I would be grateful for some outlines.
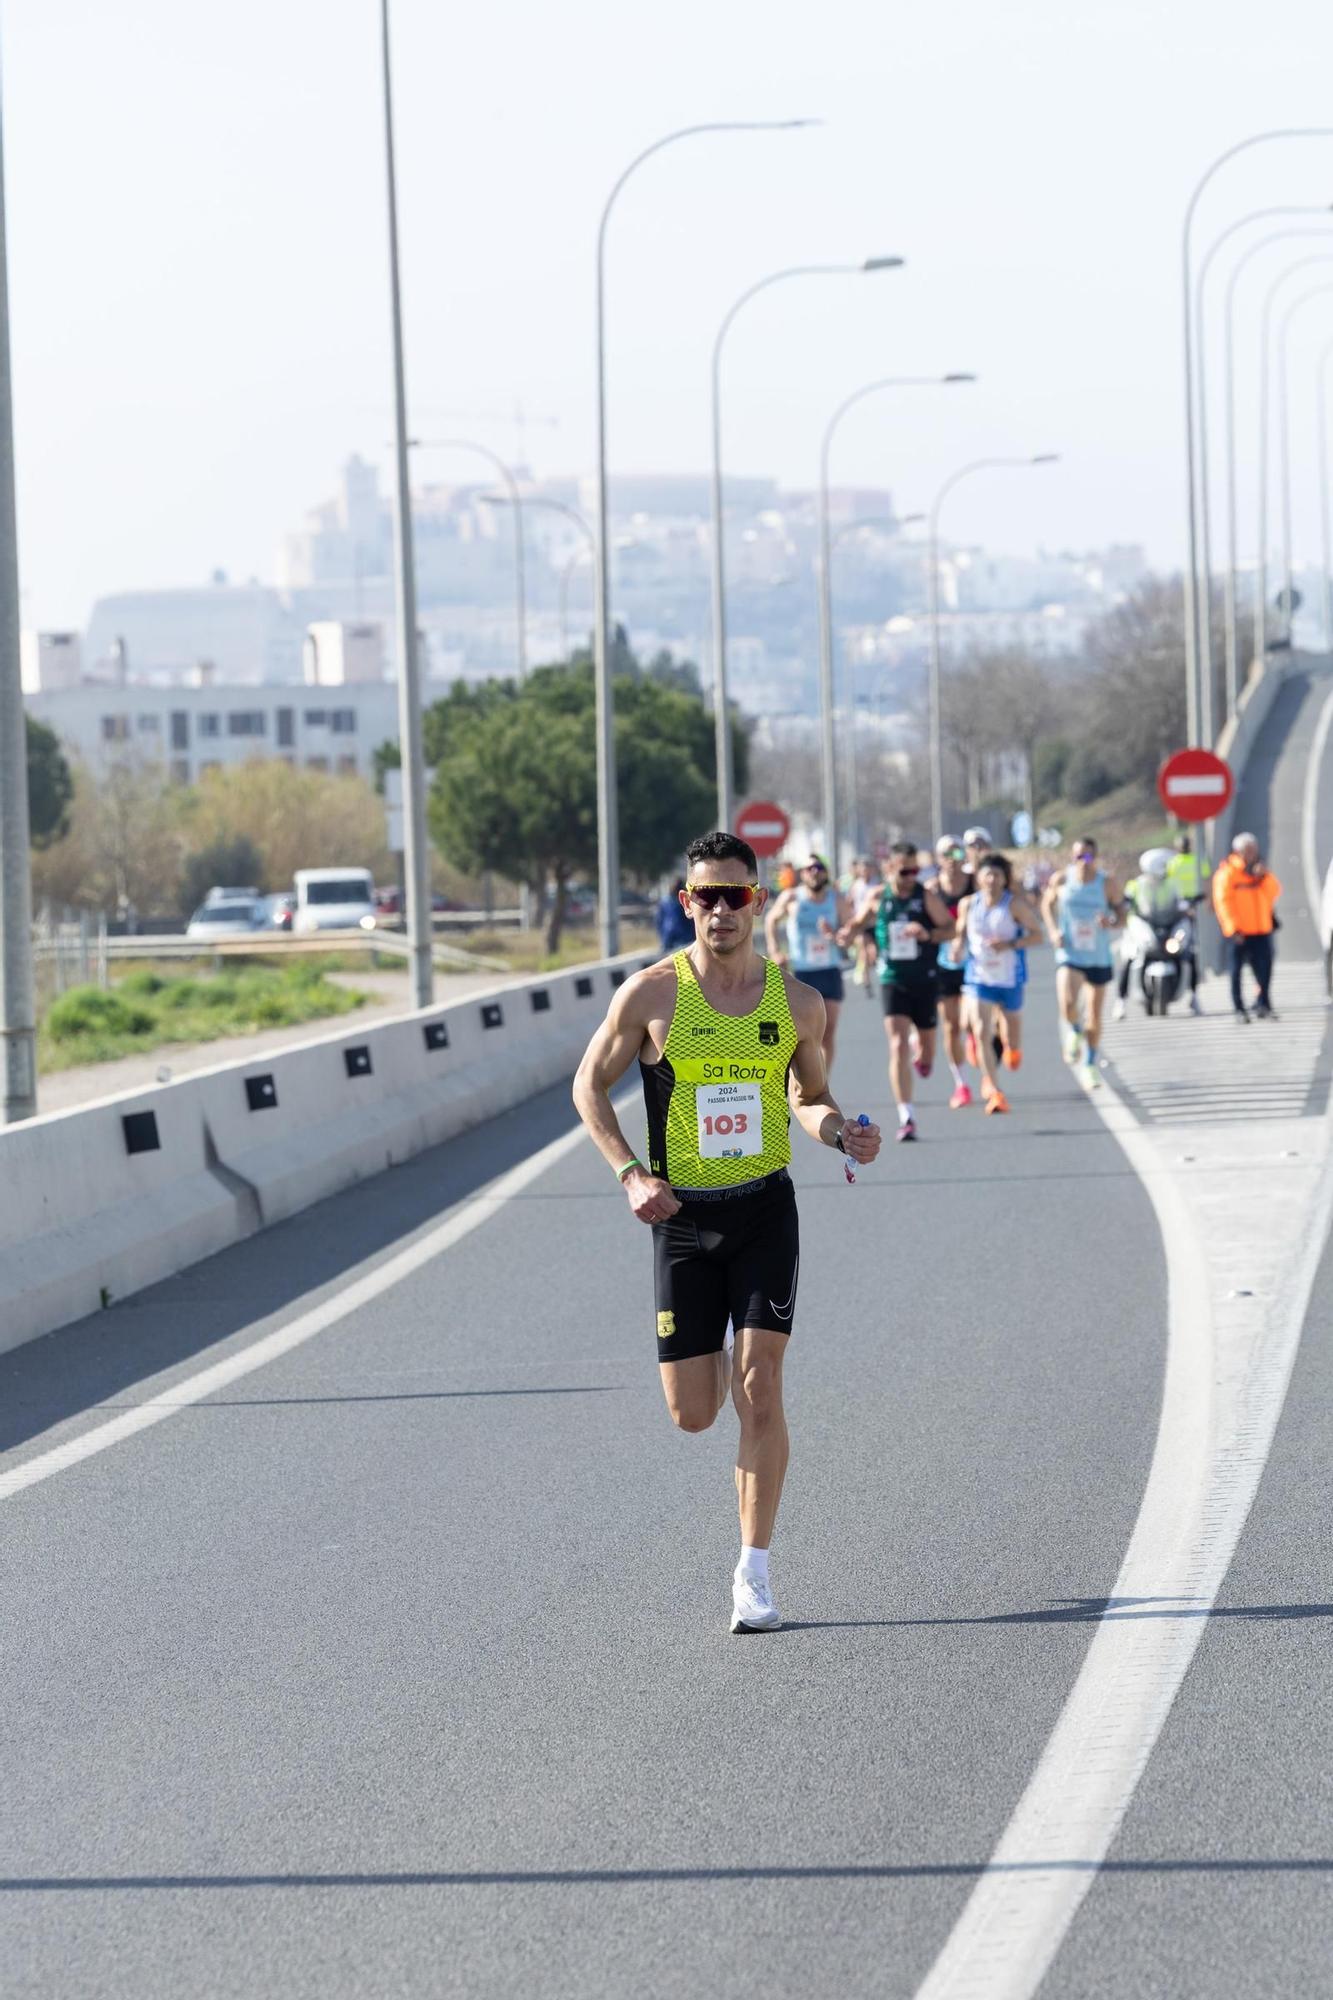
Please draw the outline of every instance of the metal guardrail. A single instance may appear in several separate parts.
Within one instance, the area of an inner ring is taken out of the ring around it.
[[[190,939],[178,934],[144,934],[107,938],[104,949],[110,960],[239,958],[278,955],[322,955],[354,949],[407,959],[411,948],[402,933],[377,929],[371,933],[358,928],[297,935],[267,930],[214,940]],[[471,953],[437,939],[432,942],[432,960],[452,968],[505,973],[516,971],[507,961],[488,955]]]

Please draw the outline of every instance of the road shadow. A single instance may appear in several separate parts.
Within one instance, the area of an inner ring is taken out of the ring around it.
[[[602,1887],[694,1885],[764,1882],[901,1881],[978,1878],[984,1875],[1041,1875],[1055,1873],[1122,1875],[1256,1875],[1333,1872],[1333,1857],[1150,1857],[1099,1861],[1092,1857],[1053,1857],[1022,1862],[952,1862],[723,1866],[507,1870],[427,1870],[308,1873],[173,1874],[36,1876],[0,1878],[0,1893],[15,1894],[276,1890]]]
[[[1201,1619],[1242,1618],[1275,1621],[1333,1617],[1333,1603],[1320,1602],[1241,1606],[1209,1605],[1188,1598],[1073,1598],[1056,1600],[1038,1609],[965,1616],[839,1620],[785,1621],[780,1630],[786,1633],[807,1630],[922,1628],[953,1626],[991,1626],[1118,1622],[1145,1619]]]
[[[0,1355],[0,1453],[22,1445],[67,1419],[115,1401],[135,1384],[205,1352],[259,1320],[290,1308],[366,1260],[384,1254],[570,1129],[575,1119],[565,1081],[484,1125],[371,1178],[89,1317]]]

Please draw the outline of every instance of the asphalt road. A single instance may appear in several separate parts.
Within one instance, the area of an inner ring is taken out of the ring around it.
[[[1333,1870],[1333,1680],[1328,1667],[1333,1625],[1333,1465],[1329,1447],[1333,1389],[1333,1248],[1326,1247],[1279,1426],[1256,1501],[1194,1661],[1104,1871],[1099,1875],[1042,1992],[1152,1994],[1187,2000],[1268,2000],[1271,1995],[1333,1995],[1328,1899]],[[1238,805],[1237,828],[1255,831],[1285,887],[1273,1002],[1284,1010],[1284,967],[1318,951],[1302,870],[1307,767],[1318,721],[1333,678],[1312,674],[1283,688],[1256,751]],[[1326,754],[1309,802],[1319,875],[1333,858],[1333,769]],[[1319,1066],[1324,1116],[1328,1093],[1328,1051]],[[1253,1199],[1272,1198],[1257,1176]]]
[[[21,1996],[177,1996],[914,1994],[1004,1830],[1079,1671],[1138,1512],[1156,1429],[1166,1337],[1164,1253],[1145,1188],[1057,1055],[1049,956],[1035,955],[1027,1057],[1007,1120],[947,1111],[940,1076],[921,1090],[921,1143],[894,1147],[849,1190],[833,1156],[799,1145],[804,1274],[788,1377],[794,1459],[773,1557],[784,1631],[742,1644],[726,1632],[735,1532],[730,1417],[703,1438],[673,1432],[656,1381],[649,1241],[591,1148],[581,1145],[445,1252],[305,1344],[199,1404],[1,1501],[6,1768],[0,1818],[3,1991]],[[1041,1989],[1058,1996],[1324,1993],[1329,1813],[1327,1345],[1333,1271],[1325,1264],[1272,1459],[1224,1592],[1115,1845]],[[563,1090],[57,1336],[0,1358],[0,1476],[340,1295],[572,1122]],[[834,1081],[846,1105],[891,1122],[878,1009],[853,989]],[[1276,829],[1303,777],[1296,737],[1266,782]],[[1145,1125],[1169,1115],[1145,1084]]]
[[[1008,1121],[947,1112],[939,1077],[922,1091],[924,1138],[845,1187],[839,1162],[805,1143],[799,1156],[805,1257],[789,1387],[795,1453],[773,1564],[787,1629],[744,1645],[726,1632],[735,1544],[730,1417],[702,1439],[673,1432],[657,1388],[648,1237],[588,1146],[408,1282],[222,1395],[0,1503],[7,1580],[2,1662],[8,1716],[3,1828],[7,1992],[26,1994],[580,1994],[910,1993],[926,1971],[1052,1725],[1091,1630],[1081,1610],[1109,1588],[1138,1502],[1152,1440],[1163,1347],[1162,1272],[1145,1195],[1057,1056],[1048,966],[1038,963],[1029,1055]],[[569,1122],[563,1092],[369,1185],[0,1364],[6,1467],[71,1436],[295,1314]],[[849,1106],[889,1117],[878,1009],[854,993],[836,1080]],[[1149,1246],[1126,1273],[1123,1242]]]

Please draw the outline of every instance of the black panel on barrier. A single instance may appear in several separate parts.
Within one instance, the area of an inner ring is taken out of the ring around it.
[[[500,1003],[484,1003],[481,1009],[482,1023],[484,1029],[491,1029],[503,1027],[503,1011]]]
[[[372,1061],[370,1048],[365,1045],[344,1048],[343,1052],[347,1077],[354,1078],[372,1074]]]
[[[577,977],[575,987],[576,997],[583,998],[593,997],[594,989],[593,979],[589,976],[584,975]]]
[[[449,1045],[449,1036],[447,1023],[443,1021],[424,1023],[423,1032],[426,1049],[433,1051],[447,1049]]]
[[[248,1107],[252,1112],[277,1107],[278,1099],[275,1080],[272,1074],[259,1074],[245,1078],[245,1089]]]
[[[126,1152],[132,1155],[162,1149],[155,1111],[149,1110],[121,1116]]]
[[[609,973],[610,984],[614,988],[618,988],[627,976],[624,968],[612,968]]]
[[[549,990],[538,988],[531,991],[531,1006],[534,1013],[550,1011],[551,1005],[551,999]]]

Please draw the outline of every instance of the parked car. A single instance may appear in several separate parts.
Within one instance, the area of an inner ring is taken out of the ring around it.
[[[260,899],[260,891],[256,885],[227,887],[223,886],[215,886],[209,889],[204,900],[205,907],[221,902],[249,901],[254,902]]]
[[[292,926],[293,932],[305,934],[328,929],[374,929],[376,922],[373,881],[369,870],[362,868],[317,868],[297,871],[294,878],[296,904]]]
[[[195,911],[186,927],[186,938],[214,941],[224,938],[251,935],[262,920],[259,915],[262,905],[250,900],[233,899],[228,901],[207,902]]]

